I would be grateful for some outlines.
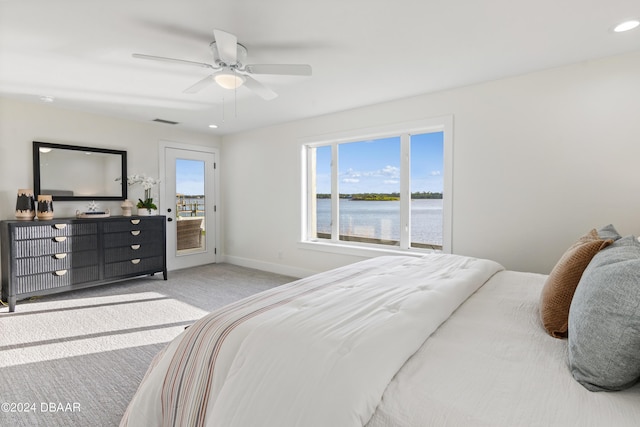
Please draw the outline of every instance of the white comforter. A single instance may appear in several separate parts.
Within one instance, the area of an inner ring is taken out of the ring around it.
[[[380,257],[311,277],[256,295],[212,313],[191,326],[156,357],[122,420],[122,426],[183,425],[198,426],[363,426],[374,412],[388,383],[408,359],[453,311],[502,267],[493,261],[450,255],[429,255],[424,257]]]
[[[640,427],[640,384],[620,392],[590,392],[574,380],[567,365],[567,342],[550,336],[543,328],[539,312],[540,294],[547,276],[540,274],[504,271],[495,275],[444,323],[405,364],[386,389],[382,400],[367,427],[606,427]]]

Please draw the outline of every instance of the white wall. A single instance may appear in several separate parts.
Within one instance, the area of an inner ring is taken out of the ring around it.
[[[46,104],[35,104],[0,98],[0,219],[14,219],[17,188],[33,188],[32,141],[37,141],[107,148],[127,151],[128,173],[144,173],[158,178],[158,145],[160,140],[170,140],[188,144],[220,147],[220,138],[204,133],[185,132],[166,124],[138,122],[118,119],[59,108]],[[54,212],[57,217],[75,216],[75,210],[86,210],[88,202],[54,202]],[[109,208],[113,214],[121,214],[120,202],[98,202],[101,208]],[[143,189],[131,187],[129,197],[133,200],[143,196]]]
[[[299,248],[300,214],[300,138],[341,131],[452,114],[454,118],[453,229],[453,253],[496,259],[509,269],[548,273],[566,248],[589,229],[613,223],[622,234],[638,234],[640,230],[640,123],[638,116],[640,92],[640,52],[553,69],[517,77],[440,92],[225,137],[221,153],[225,240],[224,251],[229,261],[294,274],[318,271],[355,261],[356,257],[323,253]]]

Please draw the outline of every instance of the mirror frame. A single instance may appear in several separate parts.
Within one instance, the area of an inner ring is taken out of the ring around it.
[[[40,148],[48,148],[109,154],[119,155],[121,158],[121,177],[123,177],[121,184],[121,196],[64,196],[54,195],[52,200],[57,201],[103,200],[125,200],[127,197],[127,152],[122,150],[116,150],[91,147],[33,141],[33,163],[34,185],[34,194],[36,198],[39,195],[41,190],[40,155]]]

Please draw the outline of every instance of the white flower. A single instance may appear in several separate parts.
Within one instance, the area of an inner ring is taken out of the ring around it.
[[[134,174],[127,176],[127,184],[130,186],[137,184],[141,184],[144,189],[147,190],[158,184],[161,180],[150,177],[145,174]],[[121,178],[116,178],[116,181],[121,181]]]
[[[153,200],[151,190],[152,187],[160,182],[160,180],[150,177],[145,174],[135,174],[127,176],[127,183],[129,187],[136,184],[141,184],[144,190],[144,199],[139,199],[138,207],[145,207],[155,209],[157,205],[153,204]],[[121,178],[116,178],[116,181],[121,181]]]

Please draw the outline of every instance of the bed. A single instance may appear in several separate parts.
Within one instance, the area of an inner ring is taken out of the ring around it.
[[[213,312],[189,327],[156,356],[123,417],[121,426],[372,426],[637,426],[640,419],[640,386],[634,384],[615,392],[592,392],[575,379],[568,364],[568,340],[551,337],[540,323],[540,295],[549,278],[545,275],[508,271],[494,261],[454,255],[433,254],[420,257],[382,256],[296,281],[245,299]]]

